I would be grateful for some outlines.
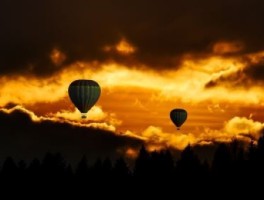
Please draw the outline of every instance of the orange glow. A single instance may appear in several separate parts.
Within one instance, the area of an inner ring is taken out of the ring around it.
[[[65,54],[64,54],[60,51],[57,49],[53,49],[51,53],[50,57],[52,61],[55,65],[60,65],[64,62],[66,58]]]
[[[217,54],[218,54],[235,53],[240,51],[243,50],[244,46],[242,43],[237,41],[233,42],[221,41],[222,42],[218,42],[213,45],[213,52]]]
[[[117,44],[113,45],[108,45],[103,48],[104,51],[107,52],[112,52],[110,51],[118,52],[120,54],[124,55],[128,55],[133,54],[136,50],[136,48],[125,39],[124,38],[120,40]]]
[[[131,54],[135,52],[135,48],[129,43],[124,39],[122,39],[116,46],[116,50],[121,53],[124,54]]]
[[[10,102],[21,105],[20,109],[25,109],[35,121],[43,119],[55,120],[59,122],[65,121],[77,126],[94,127],[114,131],[118,134],[139,138],[145,141],[150,149],[157,149],[168,146],[182,149],[188,144],[198,143],[203,144],[213,141],[230,141],[233,137],[246,138],[246,134],[258,138],[263,125],[262,120],[264,116],[264,90],[260,85],[233,88],[221,83],[212,89],[204,87],[208,82],[244,70],[247,64],[243,59],[236,57],[225,58],[216,56],[205,58],[185,58],[177,69],[159,71],[149,70],[140,66],[126,66],[115,63],[101,63],[97,62],[87,63],[79,61],[49,77],[41,78],[30,76],[6,76],[0,77],[1,88],[0,105],[1,107]],[[89,111],[87,120],[81,120],[79,111],[75,109],[68,97],[67,92],[69,83],[78,78],[93,79],[99,83],[102,89],[102,95],[94,107]],[[169,118],[169,111],[176,107],[184,107],[188,112],[188,120],[178,132]],[[257,63],[263,59],[263,52],[258,52],[254,54],[245,55],[247,59]],[[54,57],[58,58],[61,53],[54,50]]]
[[[138,150],[132,149],[133,148],[128,148],[125,153],[126,156],[130,158],[136,158],[138,154]]]

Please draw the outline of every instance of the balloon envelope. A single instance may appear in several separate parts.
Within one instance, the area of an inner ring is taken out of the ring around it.
[[[186,120],[187,118],[187,111],[183,109],[173,109],[170,113],[170,117],[172,121],[175,125],[177,128],[178,130]]]
[[[72,82],[69,86],[68,91],[69,96],[72,102],[77,108],[80,112],[84,114],[88,112],[94,105],[96,103],[100,96],[101,91],[100,87],[98,83],[92,80],[79,79],[81,80],[76,80]],[[81,117],[85,118],[85,114]]]

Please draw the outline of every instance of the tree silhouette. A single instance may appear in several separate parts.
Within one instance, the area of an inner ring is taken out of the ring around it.
[[[24,160],[20,160],[17,165],[18,171],[17,170],[18,174],[18,178],[21,182],[22,181],[26,178],[26,168],[27,166]]]
[[[76,173],[75,174],[77,179],[79,179],[79,181],[85,181],[87,179],[89,171],[87,161],[87,159],[84,155],[81,160],[78,164],[76,169]]]
[[[215,153],[212,165],[212,169],[215,176],[216,175],[220,177],[224,177],[224,176],[229,174],[230,173],[231,163],[231,155],[230,150],[227,145],[228,144],[220,144],[216,150]]]
[[[95,163],[89,167],[87,158],[84,155],[75,168],[65,161],[61,154],[46,153],[41,163],[36,157],[28,165],[23,159],[16,163],[12,157],[7,157],[2,165],[0,173],[0,184],[13,188],[17,187],[22,188],[26,191],[30,188],[43,193],[52,192],[66,193],[69,191],[75,191],[79,192],[86,191],[90,194],[96,191],[100,188],[103,192],[112,187],[118,188],[129,193],[132,186],[136,191],[143,192],[146,190],[146,185],[152,188],[152,191],[158,191],[167,190],[171,187],[178,188],[178,192],[186,188],[191,189],[198,188],[202,189],[206,188],[212,191],[219,192],[218,188],[222,188],[227,191],[238,191],[233,188],[234,184],[240,188],[246,188],[254,184],[256,178],[261,180],[264,176],[264,138],[262,135],[257,142],[253,141],[247,146],[242,141],[234,140],[230,143],[218,143],[214,155],[212,163],[205,160],[201,161],[197,155],[193,147],[189,145],[182,151],[179,158],[175,159],[169,150],[153,151],[149,153],[143,145],[140,149],[137,157],[134,161],[134,165],[130,168],[123,157],[119,157],[112,166],[112,162],[109,158],[101,159],[97,159]],[[110,190],[108,194],[115,193],[115,190]]]
[[[200,178],[202,171],[202,166],[199,159],[198,158],[195,154],[190,144],[182,151],[180,158],[176,164],[176,176],[178,179],[178,184],[180,183],[182,186],[187,187],[197,183],[197,182]]]
[[[64,184],[64,180],[63,179],[65,172],[66,164],[61,154],[59,153],[54,154],[48,153],[47,153],[44,158],[41,165],[41,175],[43,180],[48,184],[53,187],[59,184]]]
[[[150,154],[149,154],[144,146],[142,146],[139,152],[139,154],[135,161],[134,174],[135,177],[140,178],[150,178],[151,176],[151,174],[149,170],[150,168]]]
[[[121,156],[119,159],[117,159],[114,165],[113,170],[113,176],[117,178],[118,179],[124,180],[128,179],[131,175],[131,173],[125,161]]]
[[[3,164],[1,172],[1,180],[4,182],[12,183],[12,182],[16,176],[18,171],[17,167],[13,159],[14,158],[8,157],[7,157]]]
[[[102,170],[100,174],[103,179],[110,180],[111,177],[112,179],[112,169],[113,171],[112,167],[112,163],[110,159],[108,158],[107,158],[103,161],[102,166]]]
[[[31,181],[36,180],[40,178],[41,169],[41,165],[40,161],[36,158],[32,160],[32,161],[29,165],[27,169],[27,171],[28,177]]]

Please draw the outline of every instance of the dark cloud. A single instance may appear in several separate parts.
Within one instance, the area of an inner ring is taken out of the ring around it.
[[[250,81],[243,71],[239,71],[230,74],[222,75],[219,77],[213,80],[210,80],[207,84],[206,82],[205,88],[212,88],[218,86],[235,87],[241,87],[248,86]]]
[[[256,64],[252,64],[248,65],[244,71],[245,74],[250,78],[256,81],[260,81],[263,82],[264,80],[264,63],[263,61],[261,62]]]
[[[19,104],[17,104],[13,102],[8,102],[8,103],[1,107],[2,108],[10,109],[13,108],[18,105]]]
[[[114,159],[121,155],[129,147],[137,149],[143,144],[140,140],[122,136],[118,136],[112,133],[112,132],[96,129],[73,126],[67,123],[60,123],[47,120],[40,122],[33,122],[28,114],[21,110],[15,109],[12,113],[8,114],[0,110],[0,125],[1,129],[0,136],[0,159],[3,159],[7,156],[12,156],[17,159],[24,159],[29,160],[35,157],[43,157],[46,152],[51,152],[55,153],[58,152],[65,156],[66,160],[71,161],[73,164],[80,160],[83,155],[86,155],[88,159],[92,161],[99,157],[103,158],[108,157]]]
[[[243,70],[239,70],[235,72],[228,74],[222,75],[214,80],[210,80],[205,86],[207,88],[212,88],[218,86],[237,87],[248,87],[259,84],[263,84],[264,80],[264,63],[262,60],[258,62],[260,63],[253,63],[248,61],[247,65],[246,66]]]
[[[138,62],[147,64],[154,67],[160,66],[169,67],[176,63],[180,55],[187,52],[209,52],[212,44],[220,40],[234,41],[242,41],[245,45],[244,52],[251,52],[263,48],[264,38],[263,34],[264,2],[260,0],[248,0],[244,1],[234,0],[211,1],[207,0],[194,1],[190,0],[169,0],[165,1],[131,0],[126,1],[116,0],[27,0],[0,0],[0,74],[31,72],[38,75],[47,75],[61,68],[58,66],[54,66],[50,60],[49,55],[55,46],[66,54],[67,58],[63,64],[71,63],[77,60],[106,60],[110,57],[121,62]],[[138,51],[130,58],[106,53],[101,49],[106,45],[115,45],[123,36],[137,47]]]

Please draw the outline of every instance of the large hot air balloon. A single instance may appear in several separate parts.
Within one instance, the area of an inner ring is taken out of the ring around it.
[[[187,111],[183,109],[177,108],[178,109],[173,109],[170,113],[170,117],[173,123],[174,123],[178,130],[179,130],[183,123],[186,121],[187,117]]]
[[[86,113],[92,108],[99,98],[101,91],[100,87],[98,83],[92,80],[91,80],[79,79],[81,80],[76,80],[72,82],[69,86],[68,91],[69,96],[72,102],[82,114],[82,118],[86,118]]]

